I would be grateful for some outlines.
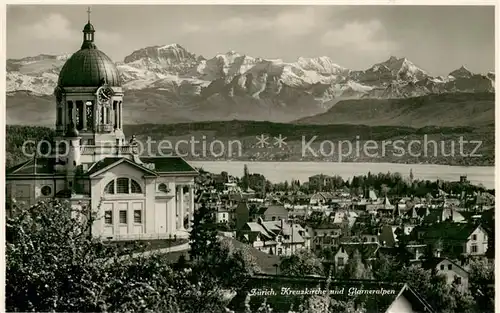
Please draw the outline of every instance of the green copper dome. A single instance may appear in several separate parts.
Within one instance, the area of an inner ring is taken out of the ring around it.
[[[119,73],[114,63],[106,54],[99,50],[94,48],[86,48],[80,50],[72,55],[65,63],[59,75],[58,85],[62,87],[96,87],[100,86],[104,83],[106,83],[110,86],[119,87],[121,84]]]
[[[94,28],[90,21],[85,26],[83,31],[84,35],[83,42],[80,50],[73,54],[65,63],[59,75],[58,85],[61,87],[98,87],[104,84],[114,87],[121,87],[120,75],[113,61],[103,52],[97,49],[94,43]]]

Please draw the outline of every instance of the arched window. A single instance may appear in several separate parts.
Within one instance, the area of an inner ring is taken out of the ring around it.
[[[110,182],[106,185],[105,189],[105,193],[109,194],[113,194],[115,193],[114,190],[115,181],[114,180]]]
[[[132,179],[128,178],[117,178],[117,179],[110,182],[106,185],[104,192],[107,194],[128,194],[132,193],[135,194],[142,193],[142,189],[139,183]]]
[[[141,193],[141,188],[140,186],[136,181],[132,180],[131,181],[131,193]]]
[[[129,179],[127,178],[118,178],[117,181],[117,193],[120,194],[128,194],[130,189],[129,188]]]

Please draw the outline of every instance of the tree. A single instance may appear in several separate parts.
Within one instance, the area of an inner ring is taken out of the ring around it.
[[[471,262],[470,266],[469,287],[472,292],[473,297],[475,298],[479,309],[482,312],[494,312],[494,266],[490,264],[483,260],[476,260]]]
[[[289,256],[284,257],[281,261],[279,266],[280,270],[283,275],[296,276],[319,275],[323,274],[323,270],[321,262],[316,256],[309,251],[304,249],[297,252]]]
[[[381,187],[381,192],[384,196],[388,196],[387,195],[390,189],[386,184],[382,184]]]
[[[245,163],[244,168],[244,174],[242,180],[242,186],[244,190],[247,190],[250,186],[249,178],[250,176],[248,168],[248,167]]]
[[[342,277],[346,279],[372,279],[372,274],[369,268],[364,264],[362,259],[361,254],[358,250],[355,250],[349,259],[341,274]]]
[[[487,312],[486,310],[477,311],[477,308],[470,293],[463,293],[459,291],[455,287],[448,284],[443,276],[437,274],[431,270],[426,270],[418,266],[403,266],[394,258],[385,256],[381,256],[373,266],[373,270],[375,278],[381,281],[391,281],[408,283],[411,287],[418,291],[421,296],[438,312],[452,312],[456,313],[471,312]]]
[[[192,260],[197,260],[210,257],[213,251],[217,250],[219,243],[217,237],[217,227],[214,210],[209,208],[205,205],[203,205],[194,213],[192,229],[190,233],[190,256]]]
[[[7,220],[6,269],[6,307],[8,311],[91,311],[95,312],[108,311],[161,311],[178,312],[179,307],[173,287],[176,281],[174,272],[170,268],[166,260],[160,256],[132,256],[131,252],[113,245],[106,245],[99,240],[90,236],[90,228],[95,219],[88,209],[76,209],[67,204],[54,201],[39,203],[29,208],[17,208],[12,217]]]

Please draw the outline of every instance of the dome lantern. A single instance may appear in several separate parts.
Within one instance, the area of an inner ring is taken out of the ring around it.
[[[83,31],[84,35],[83,42],[81,48],[82,49],[96,49],[96,47],[94,43],[94,36],[95,30],[93,26],[90,21],[90,15],[91,13],[90,6],[87,11],[88,15],[88,22],[84,27]]]

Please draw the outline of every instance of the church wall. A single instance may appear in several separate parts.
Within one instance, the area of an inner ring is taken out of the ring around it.
[[[34,197],[35,203],[42,200],[47,200],[53,197],[54,196],[57,189],[57,183],[55,183],[53,179],[42,179],[44,180],[37,179],[34,184]],[[46,194],[47,195],[42,194],[42,189],[43,187],[45,192],[46,191],[50,188],[50,193]],[[64,182],[64,179],[60,181]],[[49,188],[44,188],[46,186]]]
[[[144,210],[145,224],[145,228],[144,232],[148,234],[156,234],[155,227],[155,210],[156,212],[155,203],[155,193],[156,187],[155,178],[145,178],[145,182],[146,188],[145,187],[146,197],[145,206]]]
[[[151,191],[151,183],[143,178],[144,174],[143,172],[127,164],[123,163],[102,174],[98,179],[92,179],[91,187],[92,206],[94,210],[98,209],[101,202],[103,203],[99,211],[100,220],[96,221],[93,227],[93,234],[98,235],[113,236],[113,239],[138,239],[144,236],[146,232],[148,220],[147,216],[148,206],[147,196]],[[104,195],[104,189],[109,182],[120,177],[124,177],[134,179],[140,186],[143,194],[126,194]],[[107,209],[113,212],[112,217],[113,221],[112,225],[106,225],[104,218],[104,214]],[[142,224],[134,223],[134,210],[142,210]],[[120,210],[127,210],[127,224],[120,224]]]
[[[168,238],[176,234],[176,215],[177,205],[175,199],[176,184],[181,180],[181,185],[193,184],[195,180],[191,177],[175,177],[171,176],[157,177],[145,177],[145,173],[127,163],[123,163],[105,172],[97,179],[93,179],[91,183],[91,191],[92,203],[93,209],[97,210],[100,202],[102,203],[99,214],[100,218],[93,227],[93,234],[112,238],[116,240]],[[110,181],[121,177],[132,178],[140,184],[143,194],[126,194],[104,195],[104,188]],[[127,210],[127,225],[118,223],[120,210]],[[104,216],[106,210],[112,210],[113,222],[110,226],[105,223]],[[134,224],[134,210],[142,210],[142,224]],[[166,183],[169,192],[159,190],[160,183]],[[185,211],[190,206],[186,200],[184,205]]]
[[[27,206],[33,205],[35,196],[34,184],[34,180],[20,180],[16,181],[14,179],[11,183],[11,194],[18,204],[24,204]]]

